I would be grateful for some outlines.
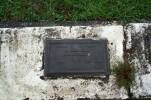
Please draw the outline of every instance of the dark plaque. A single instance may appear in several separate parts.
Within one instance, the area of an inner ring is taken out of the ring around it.
[[[85,77],[94,76],[104,76],[109,75],[109,60],[107,46],[107,40],[104,39],[100,40],[83,39],[73,40],[69,39],[59,40],[55,40],[47,39],[45,40],[44,57],[44,75],[48,77],[55,76],[62,76],[66,75],[77,76],[87,76]]]

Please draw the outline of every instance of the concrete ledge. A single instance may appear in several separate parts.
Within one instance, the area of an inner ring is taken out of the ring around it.
[[[134,64],[136,69],[136,82],[135,86],[131,88],[134,98],[141,98],[150,97],[151,93],[151,77],[151,70],[148,53],[146,48],[149,46],[144,44],[148,43],[144,38],[147,32],[151,32],[145,30],[150,28],[151,23],[131,23],[123,26],[116,22],[98,22],[77,23],[69,23],[65,24],[59,23],[58,24],[42,23],[37,25],[36,23],[0,23],[0,66],[0,99],[6,100],[13,99],[23,99],[27,98],[39,100],[44,99],[55,99],[60,97],[66,100],[75,100],[78,98],[88,98],[95,99],[99,97],[101,99],[124,99],[129,97],[126,92],[123,88],[119,89],[116,84],[114,75],[110,74],[108,82],[100,79],[87,79],[75,78],[77,79],[63,78],[43,80],[42,75],[43,77],[42,62],[42,58],[44,46],[44,41],[47,37],[55,39],[77,39],[81,38],[90,39],[100,39],[105,38],[109,41],[108,45],[110,52],[110,60],[111,68],[114,63],[119,60],[123,61],[123,54],[126,52],[122,50],[125,49],[128,54],[128,58],[130,62]],[[125,42],[125,45],[122,44]]]

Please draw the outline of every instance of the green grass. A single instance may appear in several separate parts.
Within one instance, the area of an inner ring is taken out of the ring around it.
[[[97,20],[113,20],[127,22],[138,22],[146,20],[151,20],[151,0],[0,0],[0,21],[78,21]]]
[[[123,87],[127,90],[129,90],[132,85],[133,85],[135,78],[134,73],[135,75],[135,71],[134,66],[130,65],[131,64],[120,62],[116,62],[118,63],[114,65],[113,68],[113,72],[116,78],[116,82],[119,87]]]

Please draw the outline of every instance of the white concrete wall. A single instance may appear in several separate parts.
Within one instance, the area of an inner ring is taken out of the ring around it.
[[[151,97],[151,63],[149,63],[149,59],[147,59],[148,53],[147,55],[145,54],[147,50],[145,47],[145,39],[144,37],[149,34],[151,35],[151,23],[130,23],[125,27],[125,31],[128,37],[127,48],[128,49],[132,51],[134,51],[129,54],[130,56],[130,60],[131,62],[134,66],[136,70],[135,77],[136,77],[135,84],[132,89],[133,96],[138,98],[141,97]],[[148,45],[150,44],[148,40]],[[150,26],[150,30],[149,28]]]
[[[115,77],[111,74],[107,83],[99,79],[61,79],[61,78],[53,80],[41,80],[40,78],[43,74],[43,70],[41,70],[42,65],[42,61],[43,47],[44,46],[43,41],[46,37],[64,39],[64,38],[77,39],[81,37],[83,33],[87,38],[95,39],[106,38],[110,41],[109,42],[108,46],[110,50],[110,57],[111,65],[118,60],[123,60],[123,39],[124,41],[123,32],[123,26],[114,24],[112,25],[106,25],[104,26],[99,24],[94,26],[64,26],[36,27],[14,28],[0,28],[0,34],[1,46],[0,53],[0,100],[19,100],[27,98],[34,100],[38,100],[45,99],[45,100],[52,99],[57,99],[58,97],[62,97],[66,100],[73,100],[79,98],[99,98],[104,99],[111,98],[109,99],[118,98],[128,98],[124,90],[118,88],[115,82]]]

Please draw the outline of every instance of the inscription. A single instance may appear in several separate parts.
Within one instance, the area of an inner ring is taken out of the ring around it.
[[[88,56],[90,54],[89,51],[74,51],[70,50],[72,51],[65,51],[64,57],[65,56]]]

